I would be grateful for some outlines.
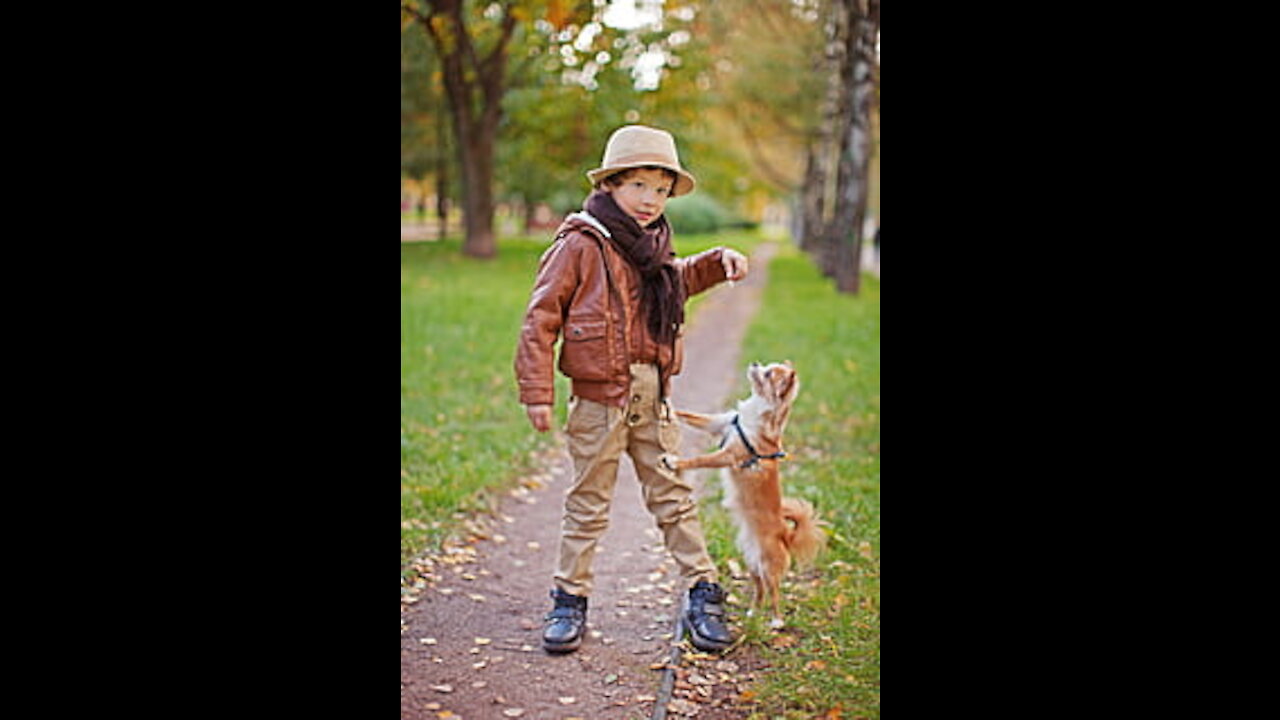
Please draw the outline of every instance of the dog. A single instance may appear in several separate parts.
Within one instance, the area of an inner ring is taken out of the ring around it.
[[[753,393],[738,403],[736,411],[710,415],[677,410],[678,417],[688,425],[723,437],[720,450],[684,460],[665,454],[660,461],[673,471],[700,468],[726,468],[725,503],[737,528],[737,546],[743,554],[754,584],[754,607],[772,606],[772,627],[779,628],[783,625],[780,609],[780,583],[793,558],[799,564],[809,564],[825,546],[826,539],[809,501],[782,496],[778,462],[783,458],[782,435],[799,388],[798,375],[789,361],[762,366],[753,362],[746,371]]]

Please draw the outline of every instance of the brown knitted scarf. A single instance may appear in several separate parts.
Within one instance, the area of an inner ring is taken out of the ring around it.
[[[583,205],[586,211],[602,222],[611,234],[610,242],[639,271],[642,278],[641,311],[647,313],[648,327],[655,341],[661,344],[670,344],[674,342],[677,327],[684,321],[685,290],[673,261],[676,256],[672,244],[670,226],[664,214],[647,228],[641,228],[638,223],[619,208],[611,194],[596,190],[590,194]]]

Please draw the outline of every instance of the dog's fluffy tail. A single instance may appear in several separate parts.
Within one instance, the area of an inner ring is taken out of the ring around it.
[[[793,527],[786,533],[785,542],[792,557],[801,566],[811,563],[826,545],[827,537],[820,527],[813,506],[806,500],[788,497],[783,497],[782,502],[783,518],[792,523]]]

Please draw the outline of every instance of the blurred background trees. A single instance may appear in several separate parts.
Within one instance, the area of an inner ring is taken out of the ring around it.
[[[413,198],[431,197],[431,216],[439,223],[457,203],[465,222],[464,253],[480,257],[493,255],[495,211],[501,205],[525,232],[542,231],[579,206],[590,188],[584,172],[598,165],[607,136],[620,125],[640,123],[668,129],[676,136],[682,162],[699,177],[699,192],[670,202],[667,213],[678,232],[702,232],[733,225],[783,224],[843,291],[856,292],[861,242],[879,224],[879,0],[613,0],[543,0],[495,2],[480,0],[402,0],[402,181],[413,184]]]

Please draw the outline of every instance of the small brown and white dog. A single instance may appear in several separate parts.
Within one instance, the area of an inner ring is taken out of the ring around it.
[[[783,456],[782,437],[799,385],[797,374],[789,362],[764,366],[752,362],[747,372],[753,395],[738,403],[737,410],[713,415],[677,410],[677,414],[686,424],[723,437],[719,451],[682,460],[665,454],[660,461],[674,471],[698,468],[726,468],[725,501],[738,530],[737,545],[744,557],[754,583],[756,608],[770,602],[773,610],[772,627],[781,627],[780,583],[793,558],[800,564],[809,564],[826,543],[826,536],[818,526],[813,507],[808,501],[782,496],[778,462]]]

